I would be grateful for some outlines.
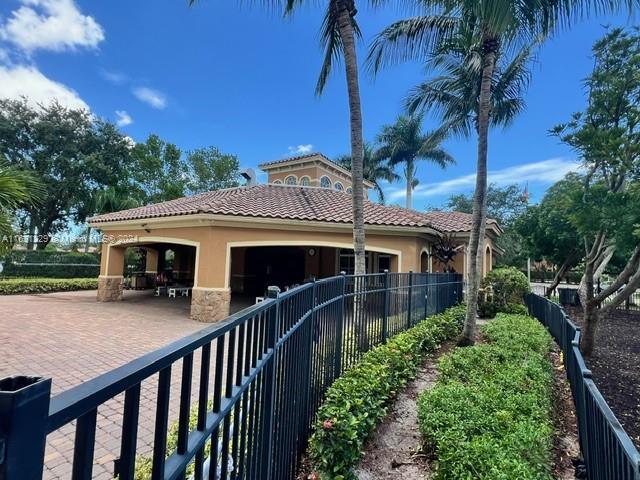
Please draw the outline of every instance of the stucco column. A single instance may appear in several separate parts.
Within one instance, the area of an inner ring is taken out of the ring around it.
[[[210,231],[208,241],[201,243],[196,252],[196,264],[194,276],[194,286],[192,291],[191,310],[191,318],[197,321],[211,323],[221,321],[228,317],[230,312],[231,292],[226,278],[230,273],[230,254],[228,258],[226,243]]]
[[[145,272],[147,276],[151,275],[155,276],[158,272],[158,266],[159,254],[157,250],[149,248],[145,249],[146,253],[146,263]]]
[[[103,244],[102,248],[101,263],[101,271],[98,280],[97,300],[103,302],[117,301],[122,299],[123,285],[124,254],[126,249],[122,247],[118,247],[106,244]]]

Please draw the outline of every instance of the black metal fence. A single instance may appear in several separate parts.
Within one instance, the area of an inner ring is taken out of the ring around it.
[[[206,478],[293,479],[305,449],[315,415],[326,390],[336,378],[358,361],[364,352],[429,315],[441,312],[462,299],[462,278],[457,274],[382,273],[359,276],[342,275],[305,284],[281,294],[274,287],[269,290],[269,298],[218,323],[51,398],[51,379],[28,377],[11,377],[0,380],[0,480],[33,480],[42,478],[45,446],[48,433],[75,421],[75,439],[72,480],[90,479],[92,475],[98,409],[110,399],[124,392],[120,450],[114,474],[124,480],[133,480],[136,468],[138,420],[141,408],[150,408],[141,404],[141,382],[157,375],[157,394],[150,479]],[[171,376],[181,375],[176,450],[167,452]],[[198,420],[190,422],[193,396]],[[199,360],[199,371],[194,372],[194,356]]]
[[[563,352],[565,366],[575,404],[578,423],[580,447],[590,480],[640,480],[640,454],[622,427],[593,381],[591,371],[587,368],[579,347],[581,331],[567,316],[561,306],[535,294],[528,294],[525,299],[530,312],[534,316],[549,330]]]
[[[550,296],[550,299],[563,305],[569,304],[570,305],[579,306],[580,301],[577,293],[578,285],[570,285],[560,284],[557,288],[553,290]],[[632,293],[620,304],[615,308],[618,310],[623,310],[636,312],[640,312],[640,290],[637,290]],[[546,286],[541,284],[533,285],[532,286],[533,293],[543,296],[546,294]],[[614,295],[606,298],[602,303],[602,306],[612,302]],[[562,290],[566,291],[564,299]]]

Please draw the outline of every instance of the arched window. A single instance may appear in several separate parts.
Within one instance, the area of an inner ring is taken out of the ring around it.
[[[300,185],[303,186],[310,186],[310,178],[307,176],[303,176],[300,180]]]
[[[282,183],[282,181],[278,179],[279,180],[275,180],[271,183],[278,185],[281,185]]]
[[[323,176],[320,180],[320,186],[323,188],[331,188],[332,184],[331,180],[327,176]]]
[[[290,175],[285,178],[285,184],[288,185],[297,185],[297,179],[295,176],[291,175]]]
[[[346,191],[348,194],[352,194],[353,192],[352,188],[350,187],[349,186],[346,190]]]
[[[339,191],[343,191],[344,189],[344,188],[342,184],[343,183],[337,182],[334,184],[334,188]]]

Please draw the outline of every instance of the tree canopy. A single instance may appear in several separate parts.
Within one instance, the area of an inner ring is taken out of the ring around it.
[[[5,99],[0,102],[0,167],[5,178],[13,177],[12,196],[18,200],[0,205],[5,213],[8,208],[21,211],[22,223],[27,225],[30,242],[37,238],[38,248],[44,248],[52,236],[74,224],[82,224],[89,217],[117,205],[125,207],[160,202],[203,191],[236,186],[239,182],[239,163],[236,156],[223,153],[215,147],[196,149],[185,154],[175,145],[152,134],[143,142],[136,143],[119,131],[117,127],[81,109],[70,109],[55,102],[46,105],[32,106],[24,99],[17,100]],[[26,180],[38,185],[42,191],[40,202],[33,202],[35,194],[25,198],[20,189]]]

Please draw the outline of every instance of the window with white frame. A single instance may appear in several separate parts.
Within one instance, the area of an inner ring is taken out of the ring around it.
[[[303,186],[310,186],[310,178],[307,176],[303,176],[300,180],[300,185]]]
[[[297,185],[297,180],[295,176],[291,175],[290,175],[285,178],[285,184],[288,185]]]
[[[342,183],[338,182],[337,181],[334,185],[334,188],[339,191],[345,190],[344,189]]]
[[[320,186],[323,188],[331,188],[332,184],[331,180],[327,176],[323,176],[320,180]]]
[[[271,183],[275,184],[280,185],[282,184],[282,181],[278,179],[276,180],[275,180]]]
[[[341,249],[339,256],[339,272],[344,272],[349,275],[354,274],[355,270],[355,256],[353,250],[345,249]],[[368,251],[365,254],[365,261],[366,265],[369,265],[369,259],[370,255]]]
[[[346,191],[348,194],[352,194],[353,192],[352,188],[350,187],[349,186],[346,190]]]

